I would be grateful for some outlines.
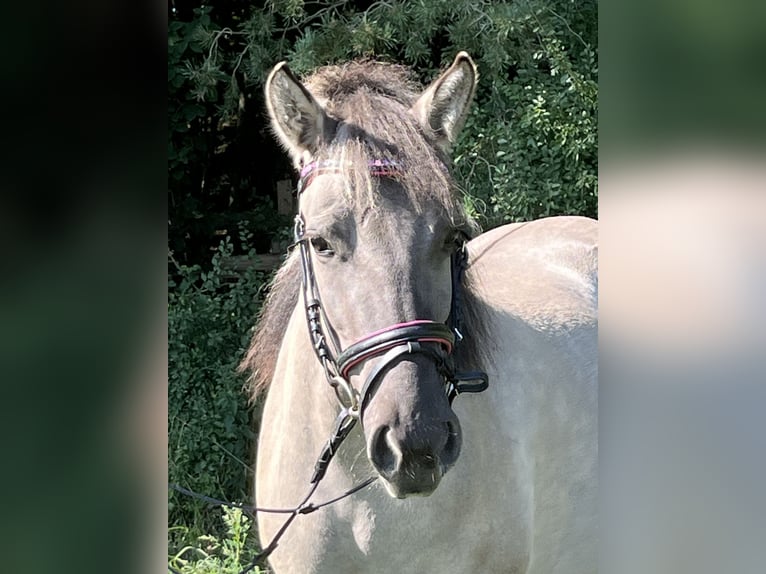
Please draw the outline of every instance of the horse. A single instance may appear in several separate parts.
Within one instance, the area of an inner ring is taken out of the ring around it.
[[[596,570],[597,370],[597,221],[579,216],[560,216],[502,226],[481,234],[466,212],[449,169],[449,155],[474,99],[478,74],[471,56],[464,52],[423,91],[407,67],[367,60],[319,68],[302,83],[283,61],[272,70],[265,84],[266,104],[275,135],[301,173],[296,239],[299,244],[276,274],[241,368],[248,371],[253,395],[267,391],[260,428],[254,490],[258,505],[293,508],[304,496],[316,461],[341,411],[359,420],[338,448],[311,500],[329,500],[371,476],[373,484],[320,510],[295,518],[269,559],[276,574],[363,573],[591,573]],[[456,393],[455,369],[483,369],[490,385],[477,394]],[[264,545],[274,538],[285,516],[259,513],[256,527]],[[322,362],[333,355],[332,369]]]

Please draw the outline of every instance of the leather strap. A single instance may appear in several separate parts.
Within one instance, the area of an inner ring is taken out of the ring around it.
[[[451,373],[444,372],[447,368],[444,352],[432,344],[422,344],[416,341],[409,341],[403,344],[399,344],[387,350],[367,377],[360,394],[360,418],[369,402],[377,391],[387,371],[392,368],[396,359],[403,355],[416,354],[428,355],[436,363],[440,373],[450,379]]]
[[[432,342],[441,344],[445,348],[446,354],[450,354],[455,340],[455,336],[451,329],[444,324],[427,321],[422,321],[415,324],[391,328],[367,337],[351,345],[340,354],[336,359],[341,376],[347,377],[351,368],[363,361],[381,354],[395,347],[416,342]]]

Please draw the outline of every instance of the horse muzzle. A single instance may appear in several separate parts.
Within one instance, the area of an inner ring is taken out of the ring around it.
[[[354,368],[365,382],[358,398],[358,412],[367,437],[368,458],[386,484],[391,495],[401,499],[409,495],[429,495],[436,489],[444,473],[456,462],[460,449],[460,425],[451,407],[449,389],[454,376],[450,356],[455,336],[445,325],[429,321],[419,320],[394,325],[371,334],[350,346],[337,358],[341,375],[347,380]]]
[[[454,414],[441,424],[427,424],[416,430],[410,428],[410,432],[402,432],[406,427],[393,428],[382,424],[370,433],[367,445],[369,459],[378,472],[391,496],[402,499],[408,496],[428,496],[434,492],[446,472],[456,461],[460,453],[461,441],[460,424]]]

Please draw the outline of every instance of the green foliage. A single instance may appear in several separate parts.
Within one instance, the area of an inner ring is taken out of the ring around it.
[[[168,558],[169,565],[182,574],[237,574],[251,561],[254,554],[254,547],[252,521],[238,508],[223,508],[223,514],[222,519],[225,527],[224,534],[220,536],[206,535],[198,536],[195,543],[183,547]],[[184,527],[176,527],[174,530],[184,532],[182,538],[188,537],[188,533]],[[263,574],[267,572],[256,567],[252,572],[256,574]]]
[[[236,366],[248,343],[266,277],[264,273],[249,271],[233,279],[223,264],[233,251],[232,241],[227,236],[213,256],[210,271],[203,271],[200,266],[176,265],[176,276],[170,277],[168,310],[169,364],[169,481],[208,495],[232,501],[248,501],[247,478],[252,463],[251,448],[254,436],[242,378],[236,372]],[[171,491],[169,502],[169,524],[193,525],[194,535],[215,530],[209,511],[203,503]],[[252,234],[243,231],[241,241],[248,242]]]
[[[588,71],[584,72],[576,68],[567,57],[560,40],[554,37],[545,39],[542,50],[533,53],[531,61],[517,71],[519,81],[493,83],[491,93],[482,108],[474,110],[467,123],[463,137],[457,146],[454,162],[458,179],[463,188],[469,190],[469,204],[477,216],[490,226],[516,221],[526,221],[552,215],[575,214],[597,217],[597,93],[595,53],[587,47],[583,50],[581,64],[587,65]],[[543,75],[535,72],[540,61],[550,64],[550,73]],[[510,110],[505,102],[515,102]],[[486,113],[494,106],[496,114]]]
[[[199,129],[198,122],[206,116],[207,108],[201,103],[215,95],[207,90],[208,85],[215,85],[220,76],[215,60],[204,58],[203,53],[210,36],[209,30],[212,24],[209,14],[209,8],[201,8],[194,11],[196,18],[190,22],[173,21],[169,22],[168,39],[169,134],[168,151],[168,163],[169,173],[173,179],[180,181],[189,177],[189,171],[201,157],[205,149],[204,135]]]

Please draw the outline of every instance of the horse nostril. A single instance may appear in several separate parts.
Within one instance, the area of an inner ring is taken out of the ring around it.
[[[459,455],[461,446],[461,431],[459,423],[451,421],[446,421],[447,435],[447,440],[442,455],[442,463],[447,467],[451,466],[457,459]]]
[[[438,466],[439,460],[430,450],[422,453],[414,453],[413,459],[418,462],[423,469],[434,469]]]
[[[389,479],[396,473],[401,457],[401,453],[391,439],[390,432],[390,428],[386,426],[380,426],[373,434],[369,443],[369,457],[373,465],[376,469],[384,478]]]

